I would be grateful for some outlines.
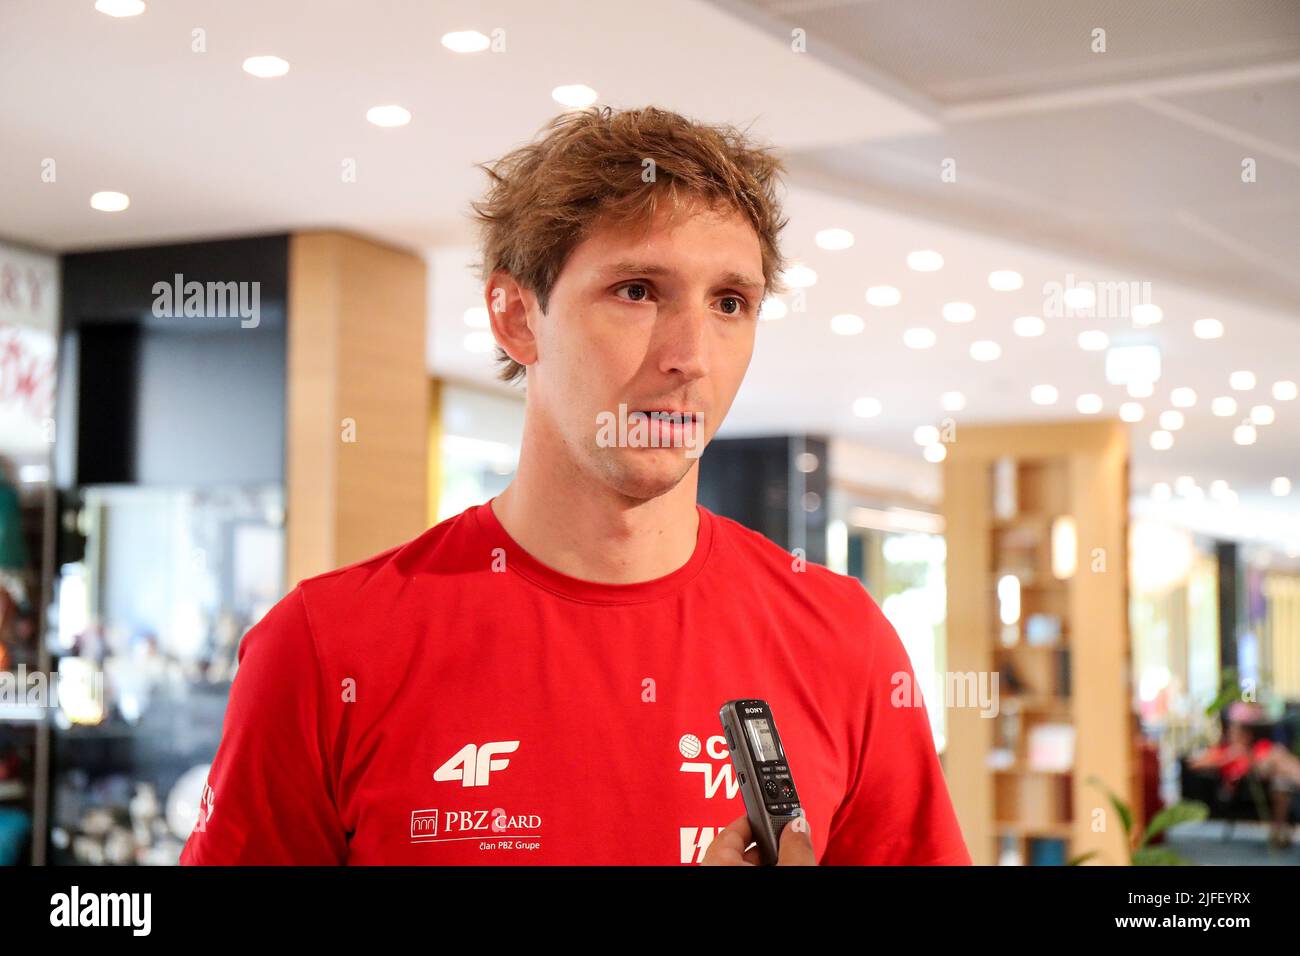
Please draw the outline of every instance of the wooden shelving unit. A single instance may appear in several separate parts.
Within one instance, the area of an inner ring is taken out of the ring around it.
[[[952,672],[998,675],[998,712],[992,717],[975,707],[949,707],[946,770],[956,809],[976,864],[1063,862],[1095,849],[1099,861],[1118,864],[1127,861],[1121,825],[1103,792],[1087,782],[1094,774],[1141,815],[1134,778],[1127,600],[1127,548],[1128,450],[1126,426],[1117,422],[1067,422],[1036,425],[965,427],[949,446],[944,465],[948,606],[948,666]]]

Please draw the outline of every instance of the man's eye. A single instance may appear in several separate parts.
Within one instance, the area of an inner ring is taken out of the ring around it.
[[[627,298],[631,301],[639,302],[647,299],[649,295],[648,287],[642,283],[631,283],[616,290],[616,294],[621,293],[627,293]]]
[[[738,315],[744,312],[744,301],[738,297],[734,296],[725,296],[720,300],[723,304],[723,310],[725,314],[732,315]]]

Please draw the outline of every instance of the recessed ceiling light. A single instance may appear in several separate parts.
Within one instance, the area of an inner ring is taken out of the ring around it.
[[[901,292],[895,287],[886,285],[869,287],[866,292],[866,299],[869,304],[879,307],[889,307],[898,304],[901,300]]]
[[[794,264],[782,273],[783,284],[787,285],[792,288],[806,288],[815,285],[817,281],[817,273],[809,267],[803,264]]]
[[[882,404],[878,399],[871,397],[860,397],[854,401],[852,408],[854,415],[864,418],[868,418],[878,416],[882,410]]]
[[[1151,498],[1156,501],[1168,501],[1171,496],[1171,490],[1169,484],[1165,482],[1157,482],[1152,486],[1150,494]]]
[[[389,104],[370,108],[367,112],[366,117],[368,121],[377,126],[387,128],[400,127],[408,124],[412,118],[410,112],[401,106]]]
[[[768,296],[760,306],[759,319],[763,321],[769,321],[781,319],[788,314],[789,308],[787,304],[782,300],[773,296]]]
[[[1038,316],[1027,315],[1016,318],[1013,323],[1013,329],[1016,335],[1023,337],[1034,337],[1041,336],[1045,330],[1045,322]]]
[[[1264,404],[1253,406],[1249,415],[1253,424],[1262,426],[1272,424],[1275,419],[1275,414],[1274,410],[1271,406]]]
[[[125,210],[130,204],[129,197],[124,193],[112,191],[101,191],[93,194],[90,199],[90,206],[98,211],[109,212],[117,212]]]
[[[552,91],[552,99],[562,105],[574,109],[579,109],[587,107],[596,101],[598,97],[595,90],[582,84],[556,86]]]
[[[925,446],[922,452],[924,459],[932,463],[941,463],[946,457],[946,445],[940,441],[932,444]]]
[[[1205,492],[1203,488],[1193,485],[1191,488],[1187,489],[1185,495],[1189,500],[1200,501],[1205,498]]]
[[[1253,424],[1248,423],[1244,423],[1239,425],[1234,429],[1233,436],[1235,442],[1240,445],[1250,445],[1254,443],[1257,437],[1256,430]]]
[[[97,11],[116,18],[129,17],[142,14],[146,8],[146,4],[141,0],[96,0],[94,7]]]
[[[1272,392],[1273,398],[1279,401],[1288,401],[1296,399],[1298,391],[1296,382],[1287,380],[1282,380],[1274,383],[1272,387]]]
[[[1177,494],[1185,497],[1191,494],[1196,487],[1195,479],[1189,475],[1182,475],[1177,477],[1174,483],[1174,489]]]
[[[1182,428],[1185,422],[1184,416],[1181,412],[1174,410],[1167,410],[1162,412],[1159,418],[1159,422],[1162,429],[1169,431],[1176,431]]]
[[[490,328],[490,320],[487,307],[478,306],[466,309],[463,314],[464,323],[471,328],[482,329]]]
[[[1233,398],[1229,396],[1221,396],[1215,398],[1211,404],[1212,413],[1216,416],[1221,417],[1229,417],[1236,414],[1237,410],[1237,401]]]
[[[833,332],[840,335],[855,335],[861,333],[865,326],[864,320],[856,314],[839,314],[832,317],[830,325]]]
[[[1119,410],[1119,414],[1122,420],[1126,422],[1135,423],[1141,421],[1144,416],[1144,409],[1142,405],[1136,402],[1126,402],[1121,404]]]
[[[495,345],[495,340],[492,334],[486,331],[475,331],[464,335],[463,342],[465,349],[473,353],[484,353],[492,351]]]
[[[1106,349],[1109,345],[1109,340],[1108,336],[1104,331],[1098,330],[1085,330],[1079,334],[1077,339],[1079,347],[1087,351],[1101,351]]]
[[[1115,346],[1108,349],[1105,360],[1105,372],[1107,382],[1114,385],[1127,385],[1133,382],[1153,383],[1160,379],[1162,368],[1160,350],[1152,345],[1132,345],[1128,346]]]
[[[1162,430],[1157,430],[1152,433],[1150,437],[1150,445],[1152,449],[1160,451],[1167,450],[1173,446],[1173,437],[1172,433]]]
[[[964,323],[973,320],[975,316],[975,307],[969,303],[963,302],[949,302],[943,306],[942,313],[946,320],[953,323]]]
[[[1019,273],[1013,270],[997,270],[990,273],[988,277],[988,283],[991,288],[998,291],[1014,291],[1023,287],[1023,278]]]
[[[1158,324],[1162,319],[1163,315],[1162,309],[1158,306],[1153,304],[1134,304],[1131,310],[1131,317],[1135,326],[1142,327]]]
[[[978,361],[993,361],[1000,357],[1001,353],[1001,349],[998,343],[990,340],[979,340],[972,343],[969,350],[971,357]]]
[[[1054,386],[1047,384],[1033,386],[1030,393],[1031,401],[1039,405],[1050,405],[1055,403],[1059,396],[1058,390]]]
[[[924,425],[916,428],[913,434],[914,440],[918,445],[925,446],[939,442],[940,434],[938,428],[931,425]]]
[[[277,56],[269,55],[260,55],[246,58],[243,62],[242,67],[244,71],[258,78],[273,78],[286,75],[290,67],[287,61]]]
[[[932,272],[941,269],[944,264],[944,257],[939,253],[932,250],[917,250],[908,254],[907,259],[908,266],[915,271],[922,272]]]
[[[1100,395],[1089,393],[1078,396],[1076,403],[1076,409],[1083,414],[1097,414],[1103,409],[1103,401]]]
[[[450,51],[463,54],[482,52],[490,47],[490,39],[485,34],[474,30],[448,32],[441,37],[441,44]]]
[[[936,335],[931,329],[923,327],[908,328],[903,334],[903,341],[907,347],[915,349],[924,349],[932,347],[936,341]]]
[[[966,405],[966,398],[963,393],[956,391],[949,391],[943,393],[941,397],[941,403],[943,408],[948,411],[960,411],[964,409]]]
[[[815,242],[818,247],[830,251],[838,251],[850,248],[854,243],[854,236],[850,231],[840,228],[829,228],[818,231],[815,236]]]
[[[1230,387],[1236,390],[1244,391],[1253,389],[1256,384],[1256,377],[1251,371],[1234,371],[1230,376]]]
[[[1180,387],[1172,390],[1170,401],[1175,407],[1184,408],[1189,408],[1195,406],[1197,399],[1196,393],[1192,388],[1186,387]]]
[[[1272,494],[1279,497],[1283,497],[1289,495],[1292,489],[1292,483],[1289,478],[1282,476],[1273,478],[1270,484],[1270,490]]]
[[[1137,398],[1143,398],[1152,397],[1154,390],[1154,386],[1152,382],[1141,380],[1137,380],[1127,383],[1126,390],[1130,397]]]
[[[1217,499],[1221,500],[1227,497],[1230,490],[1228,482],[1222,479],[1211,480],[1209,491],[1211,497]]]
[[[1193,326],[1193,331],[1195,336],[1202,339],[1216,339],[1222,337],[1224,330],[1223,324],[1219,320],[1212,318],[1204,318],[1196,321]]]
[[[1063,301],[1067,308],[1075,310],[1087,310],[1093,308],[1096,303],[1095,291],[1089,287],[1075,287],[1064,290],[1063,295]]]

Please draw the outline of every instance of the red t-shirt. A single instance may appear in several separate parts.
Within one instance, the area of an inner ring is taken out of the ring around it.
[[[512,541],[486,504],[438,524],[411,542],[359,563],[303,581],[247,633],[197,826],[181,856],[184,864],[697,864],[717,831],[745,813],[717,712],[728,699],[763,698],[770,703],[821,864],[969,864],[923,706],[892,706],[891,691],[913,672],[897,633],[859,582],[800,560],[748,529],[701,508],[696,550],[684,567],[648,583],[611,585],[579,581],[540,564]]]

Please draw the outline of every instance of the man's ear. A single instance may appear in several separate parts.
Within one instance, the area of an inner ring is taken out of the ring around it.
[[[537,361],[537,343],[529,315],[538,313],[536,296],[528,289],[519,284],[509,273],[498,271],[490,275],[485,286],[485,296],[491,327],[495,340],[514,361],[527,367]]]

